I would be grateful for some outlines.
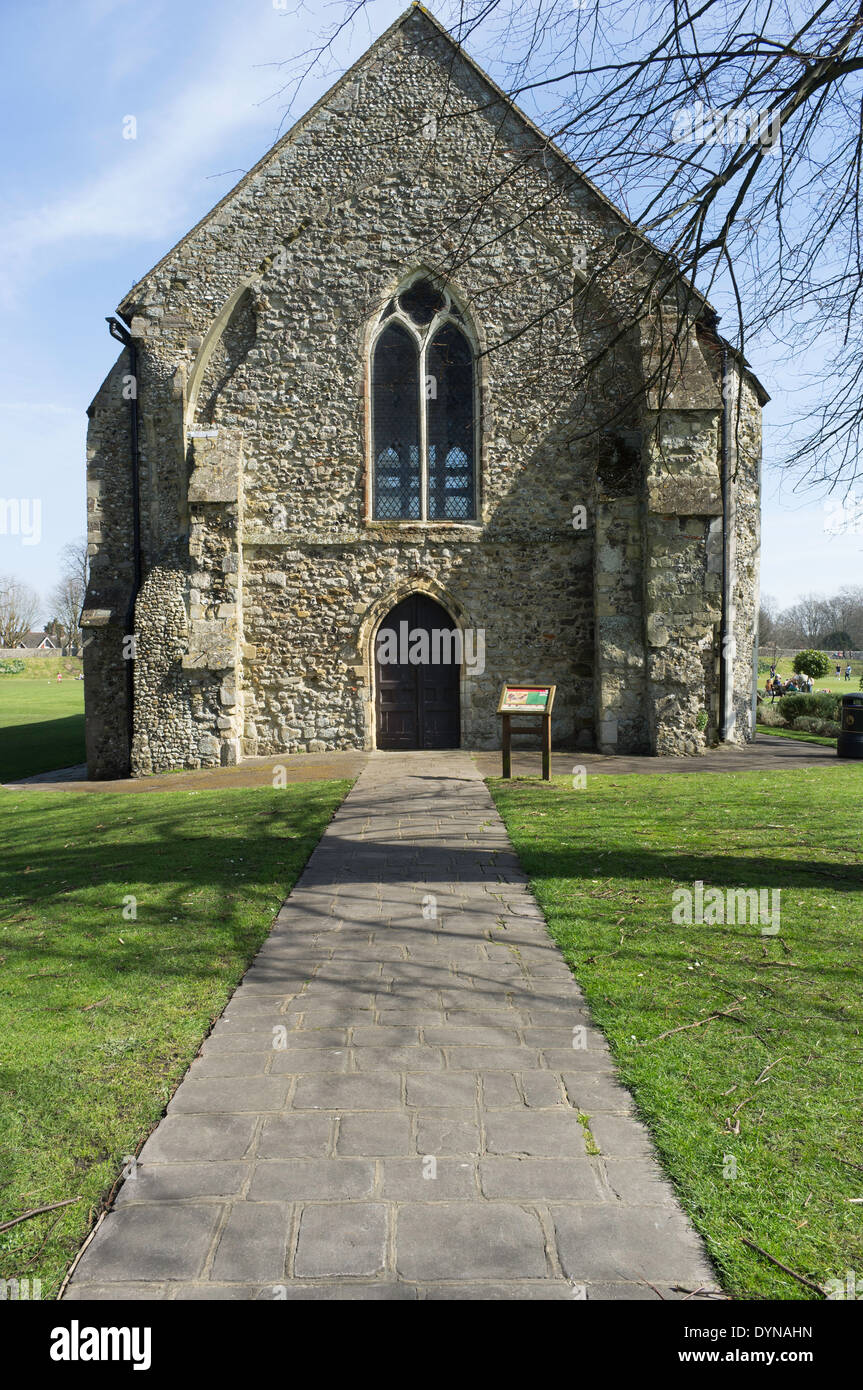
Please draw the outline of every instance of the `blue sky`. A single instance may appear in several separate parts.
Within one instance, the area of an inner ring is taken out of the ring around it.
[[[338,7],[312,0],[298,16],[267,0],[51,0],[35,5],[7,5],[0,17],[0,34],[7,61],[0,97],[0,125],[6,136],[0,155],[0,178],[4,192],[0,250],[0,496],[41,501],[41,538],[32,545],[24,535],[0,534],[0,573],[14,573],[46,597],[41,618],[51,617],[47,596],[57,578],[59,550],[85,532],[85,410],[117,353],[104,321],[133,283],[221,197],[276,139],[286,118],[277,63],[302,53],[338,14]],[[805,591],[829,592],[860,579],[861,536],[828,534],[823,498],[778,496],[778,479],[768,467],[773,447],[802,384],[787,362],[758,358],[752,362],[774,399],[767,410],[762,589],[786,605]],[[374,0],[369,24],[360,20],[338,48],[338,66],[348,66],[404,7],[403,1]],[[299,116],[335,78],[309,78],[292,116]],[[137,139],[123,139],[124,119],[136,117]]]

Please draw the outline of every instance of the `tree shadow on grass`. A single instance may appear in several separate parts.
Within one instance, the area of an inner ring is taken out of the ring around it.
[[[188,811],[117,796],[71,807],[66,797],[31,803],[29,794],[18,798],[5,826],[3,855],[0,861],[0,919],[7,928],[3,938],[18,962],[29,955],[37,967],[60,970],[62,963],[98,966],[97,972],[152,972],[160,976],[213,974],[213,958],[239,953],[248,958],[260,942],[282,897],[290,891],[327,823],[334,805],[331,788],[312,793],[304,783],[301,796],[267,791],[262,795],[279,802],[237,805],[243,829],[226,817],[223,834],[217,820],[225,799],[213,792],[208,807],[202,797],[187,800]],[[135,899],[133,919],[122,913],[131,895]],[[125,931],[134,941],[134,952],[118,940]],[[128,819],[128,834],[116,833],[120,821]]]
[[[295,790],[250,792],[235,802],[216,792],[167,794],[172,804],[112,795],[71,807],[67,798],[45,793],[37,802],[22,792],[16,799],[0,864],[0,897],[3,921],[24,926],[19,946],[7,931],[16,958],[29,949],[37,967],[62,969],[62,963],[99,966],[96,973],[133,971],[162,977],[212,974],[214,957],[236,952],[249,959],[268,929],[276,900],[292,888],[328,820],[333,803],[331,790],[300,784]],[[805,860],[723,853],[721,846],[709,854],[624,848],[601,851],[569,845],[550,849],[531,847],[520,855],[523,869],[537,885],[563,879],[587,909],[586,880],[612,880],[612,893],[651,884],[667,886],[670,921],[672,886],[704,881],[705,885],[738,889],[818,889],[842,894],[861,891],[859,866],[821,859]],[[495,870],[495,850],[378,839],[369,843],[343,836],[332,825],[304,899],[296,943],[301,946],[316,927],[333,927],[332,894],[340,892],[339,913],[351,921],[352,892],[344,877],[346,863],[361,882],[417,888],[417,910],[394,902],[385,916],[395,925],[417,928],[418,939],[431,929],[421,916],[421,893],[449,877],[454,891],[482,884],[481,913],[507,912],[502,899],[514,876]],[[137,921],[127,924],[135,939],[134,953],[121,944],[124,898],[130,893],[137,898]],[[48,914],[52,918],[42,941],[29,940],[28,914]],[[657,903],[640,908],[620,898],[615,910],[656,915]],[[446,936],[446,920],[433,927],[438,936]],[[358,921],[364,920],[358,895]],[[511,932],[518,918],[507,919]]]
[[[751,856],[730,854],[720,848],[710,852],[683,852],[625,848],[609,850],[565,847],[551,851],[532,847],[521,852],[520,861],[526,873],[534,880],[572,879],[577,880],[612,879],[637,883],[651,880],[670,881],[673,886],[691,887],[696,880],[721,888],[821,888],[840,892],[863,893],[863,875],[859,864],[844,865],[833,860],[785,858],[775,851],[764,850]]]
[[[36,774],[82,763],[85,759],[85,730],[84,713],[79,713],[58,718],[24,723],[0,729],[0,783],[18,781]]]

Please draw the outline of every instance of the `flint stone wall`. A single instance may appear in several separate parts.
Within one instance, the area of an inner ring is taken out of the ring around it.
[[[413,11],[120,305],[137,345],[144,584],[137,601],[133,773],[227,763],[248,755],[372,746],[374,738],[372,643],[375,626],[401,597],[418,590],[438,599],[461,625],[485,632],[485,670],[461,673],[462,741],[487,748],[499,741],[498,692],[504,678],[555,682],[555,743],[617,751],[698,753],[715,733],[721,576],[720,390],[717,368],[692,334],[675,389],[661,410],[640,390],[649,350],[629,334],[584,391],[571,388],[581,364],[617,336],[628,296],[636,297],[649,253],[632,237],[630,275],[584,287],[573,271],[573,247],[586,247],[588,271],[622,229],[618,215],[504,102],[489,105],[490,90],[420,9]],[[371,324],[401,281],[418,268],[445,276],[476,346],[480,419],[479,514],[476,523],[392,524],[367,519],[367,350]],[[93,579],[87,607],[110,617],[90,627],[85,666],[94,774],[115,776],[128,752],[115,657],[131,587],[127,407],[120,397],[121,359],[94,402],[89,442]],[[740,483],[745,526],[736,600],[743,625],[753,622],[758,590],[752,471]],[[751,685],[742,655],[734,672],[741,711]],[[745,405],[753,441],[760,407],[751,391]],[[114,688],[113,724],[98,691]],[[438,115],[434,140],[423,133],[429,111]],[[587,508],[586,529],[572,526],[576,506]]]

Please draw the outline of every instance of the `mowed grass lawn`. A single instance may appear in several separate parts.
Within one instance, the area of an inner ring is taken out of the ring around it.
[[[802,731],[781,728],[758,723],[756,727],[758,734],[780,737],[797,741],[813,743],[835,747],[837,741],[835,737],[830,737],[815,735]]]
[[[830,659],[830,669],[827,675],[814,681],[814,691],[828,690],[840,694],[859,692],[860,686],[859,682],[863,676],[863,661],[851,660],[852,673],[849,682],[844,679],[845,667],[850,663],[847,658]],[[778,662],[776,667],[778,675],[785,681],[793,674],[793,658],[787,658]],[[759,670],[758,679],[758,688],[763,691],[769,676],[769,670]],[[835,667],[838,661],[841,669],[840,678],[835,677]]]
[[[35,774],[82,763],[85,759],[83,682],[65,678],[58,684],[55,671],[54,679],[29,677],[25,675],[0,675],[0,782],[15,781]]]
[[[797,1299],[817,1296],[742,1243],[745,1236],[815,1285],[863,1268],[863,1181],[863,988],[860,975],[863,938],[863,767],[849,764],[822,769],[701,775],[589,776],[583,790],[559,776],[550,784],[491,781],[490,788],[554,935],[583,989],[683,1201],[706,1240],[727,1292],[738,1297]],[[781,889],[781,929],[777,936],[762,936],[758,925],[679,925],[672,920],[673,890],[701,879],[707,887]]]
[[[83,671],[83,660],[79,657],[65,657],[58,655],[50,655],[45,657],[37,657],[21,658],[24,670],[14,673],[2,673],[0,679],[19,681],[35,680],[39,682],[51,677],[55,682],[58,672],[62,674],[64,681]]]
[[[0,1277],[41,1279],[43,1297],[51,1297],[123,1165],[158,1119],[199,1044],[270,928],[271,921],[349,786],[345,780],[246,790],[95,795],[70,792],[0,791],[0,1198],[0,1223],[39,1206],[74,1196],[76,1204],[20,1223],[0,1234]]]

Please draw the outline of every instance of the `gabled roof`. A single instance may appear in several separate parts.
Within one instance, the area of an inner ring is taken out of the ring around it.
[[[599,202],[609,209],[622,225],[653,254],[664,258],[664,254],[574,163],[569,157],[470,56],[452,34],[417,0],[409,6],[289,130],[262,157],[125,295],[117,310],[128,325],[141,287],[169,261],[176,251],[188,241],[253,180],[280,150],[296,139],[318,112],[327,105],[388,42],[394,34],[412,19],[420,19],[435,35],[443,37],[466,66],[513,115],[590,190]],[[680,274],[681,281],[706,313],[712,330],[721,341],[715,326],[718,318],[709,301],[688,278]],[[726,345],[753,381],[763,404],[769,397],[745,360],[727,341]]]
[[[128,309],[134,306],[138,290],[170,260],[174,253],[248,185],[279,151],[296,139],[321,108],[326,106],[388,42],[393,35],[413,18],[420,19],[438,36],[442,36],[472,72],[537,138],[540,142],[567,166],[618,219],[635,236],[657,255],[662,254],[627,216],[608,198],[493,80],[467,53],[442,24],[422,4],[414,2],[394,22],[319,99],[262,157],[126,294],[118,307],[118,313],[129,323]],[[693,286],[693,292],[702,303],[707,304],[706,299]]]

